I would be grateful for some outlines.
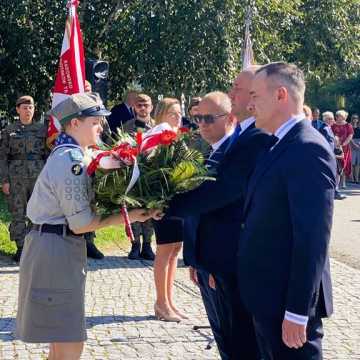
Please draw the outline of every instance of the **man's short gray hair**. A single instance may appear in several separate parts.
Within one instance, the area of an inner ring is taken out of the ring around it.
[[[215,91],[209,93],[205,95],[200,103],[203,101],[210,100],[223,110],[225,113],[229,114],[231,111],[232,107],[231,100],[227,94],[223,92],[219,91]]]
[[[303,71],[294,64],[291,64],[283,62],[275,62],[263,66],[256,71],[256,75],[262,72],[265,72],[267,76],[273,78],[281,86],[285,87],[294,101],[299,104],[304,103],[305,87],[306,89],[304,75]]]

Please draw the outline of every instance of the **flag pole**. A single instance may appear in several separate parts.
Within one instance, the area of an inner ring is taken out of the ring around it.
[[[245,19],[245,34],[244,39],[243,50],[242,63],[243,69],[245,69],[253,63],[253,54],[251,36],[251,32],[250,30],[252,25],[254,4],[253,0],[249,0],[246,12]]]

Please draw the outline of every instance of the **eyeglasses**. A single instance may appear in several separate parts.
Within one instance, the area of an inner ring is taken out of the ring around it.
[[[229,115],[227,114],[212,115],[208,114],[206,115],[195,115],[194,118],[194,122],[198,124],[199,124],[203,121],[206,124],[213,124],[217,118],[223,117]]]

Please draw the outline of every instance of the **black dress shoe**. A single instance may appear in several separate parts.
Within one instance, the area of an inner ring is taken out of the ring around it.
[[[18,247],[16,253],[12,256],[12,260],[18,263],[20,260],[23,248],[22,247]]]
[[[141,245],[140,241],[134,241],[133,243],[132,241],[132,246],[130,251],[128,255],[128,259],[132,260],[136,260],[140,259],[140,251]]]
[[[154,261],[155,257],[155,255],[151,247],[151,244],[148,242],[144,242],[142,248],[140,255],[140,257],[146,260],[149,260]]]
[[[86,243],[87,253],[87,257],[100,260],[104,258],[104,256],[102,252],[98,250],[94,243],[90,242],[87,241]]]

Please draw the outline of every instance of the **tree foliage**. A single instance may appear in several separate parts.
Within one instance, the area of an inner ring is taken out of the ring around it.
[[[159,94],[179,96],[182,92],[187,95],[204,93],[210,90],[227,88],[236,73],[241,67],[241,52],[243,44],[245,12],[249,1],[227,0],[146,0],[81,0],[79,12],[87,58],[100,58],[110,62],[110,100],[119,101],[128,84],[135,80],[141,84],[144,90],[155,96]],[[251,29],[256,60],[260,63],[271,61],[284,60],[297,63],[305,70],[309,86],[308,97],[310,104],[322,103],[318,97],[323,88],[337,81],[354,78],[360,68],[360,9],[359,0],[251,0],[253,7],[253,20]],[[49,94],[54,81],[63,34],[66,14],[65,1],[27,0],[2,0],[0,12],[0,108],[8,111],[14,107],[15,98],[21,94],[28,93],[33,95],[42,110],[49,106]]]

